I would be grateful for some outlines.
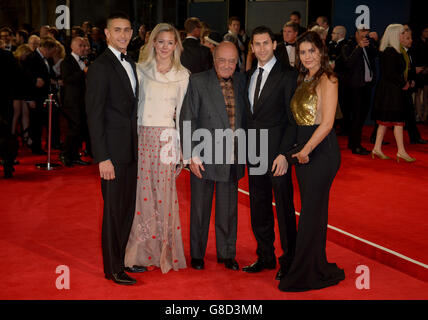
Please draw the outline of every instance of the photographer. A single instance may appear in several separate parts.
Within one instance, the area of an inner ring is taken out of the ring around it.
[[[351,125],[348,143],[348,148],[352,149],[352,154],[365,155],[371,154],[368,150],[361,145],[362,129],[370,107],[371,96],[373,87],[375,82],[375,60],[378,53],[378,36],[376,32],[370,32],[369,26],[363,25],[359,25],[355,34],[355,38],[351,38],[346,45],[343,46],[342,53],[345,69],[345,102],[349,108],[351,119]]]

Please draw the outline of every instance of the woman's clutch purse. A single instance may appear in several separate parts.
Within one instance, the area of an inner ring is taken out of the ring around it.
[[[289,165],[296,165],[298,162],[298,158],[296,157],[291,157],[295,154],[298,153],[302,150],[305,145],[305,143],[301,144],[297,144],[292,147],[292,149],[291,149],[285,153],[285,156],[287,161]]]

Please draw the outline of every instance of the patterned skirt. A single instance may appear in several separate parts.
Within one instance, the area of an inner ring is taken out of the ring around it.
[[[138,131],[139,138],[138,147],[139,152],[137,184],[136,211],[126,250],[125,261],[125,266],[130,267],[134,265],[143,266],[156,266],[161,268],[162,273],[166,273],[171,269],[177,270],[181,268],[186,268],[186,264],[183,247],[178,202],[175,180],[182,168],[177,165],[176,156],[179,151],[179,146],[177,140],[173,138],[165,141],[165,133],[171,132],[172,128],[139,126]]]

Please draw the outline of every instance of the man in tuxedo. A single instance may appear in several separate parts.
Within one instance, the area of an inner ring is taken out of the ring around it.
[[[86,107],[94,161],[98,163],[101,180],[101,187],[104,203],[102,234],[102,245],[105,277],[119,284],[128,285],[135,284],[136,280],[130,277],[125,273],[124,264],[125,251],[134,215],[135,208],[137,173],[137,122],[138,82],[135,63],[126,56],[126,50],[132,36],[132,28],[129,18],[123,13],[114,13],[107,20],[107,25],[105,32],[108,42],[108,47],[95,61],[89,68],[87,76]],[[145,270],[128,270],[132,272],[137,272]]]
[[[186,20],[184,26],[187,36],[183,42],[183,51],[180,57],[181,63],[185,67],[193,74],[211,69],[213,64],[211,50],[200,43],[201,23],[198,18],[193,17]]]
[[[239,17],[234,16],[229,18],[228,23],[228,32],[224,36],[224,40],[234,42],[237,47],[238,53],[238,59],[237,71],[241,72],[245,72],[245,65],[246,61],[245,59],[246,55],[246,51],[245,42],[240,34],[241,25]]]
[[[290,102],[296,87],[297,71],[282,65],[274,55],[276,44],[272,31],[264,25],[253,29],[252,40],[252,50],[258,60],[258,66],[249,71],[247,85],[247,123],[248,130],[255,129],[257,133],[255,142],[249,140],[248,145],[256,143],[256,152],[260,154],[260,141],[259,137],[263,129],[268,129],[268,137],[267,172],[261,175],[251,175],[251,166],[249,162],[249,184],[251,219],[251,224],[257,243],[257,254],[258,258],[256,262],[242,269],[246,272],[253,273],[276,268],[276,260],[274,244],[275,239],[274,226],[274,216],[272,206],[272,188],[275,198],[277,217],[283,254],[279,259],[280,268],[275,279],[279,279],[287,273],[295,253],[296,239],[296,223],[291,175],[285,155],[293,146],[296,136],[296,127],[291,117]]]
[[[183,159],[190,162],[191,175],[190,179],[191,189],[190,240],[191,267],[200,270],[204,268],[204,259],[208,237],[214,188],[216,189],[215,224],[217,259],[219,263],[223,263],[227,269],[240,270],[236,259],[238,180],[244,176],[245,164],[245,158],[238,162],[238,143],[245,144],[243,137],[232,137],[237,131],[243,133],[245,117],[245,75],[235,72],[238,55],[235,45],[229,42],[221,42],[214,50],[214,68],[198,74],[191,75],[187,93],[184,100],[180,115],[181,140],[183,149]],[[205,150],[203,155],[193,154],[198,142],[192,141],[193,133],[198,130],[209,130],[210,138],[216,140]],[[217,137],[219,130],[226,133],[226,138],[233,147],[233,152],[225,152],[227,143],[222,139],[218,142]],[[218,145],[223,146],[223,153],[218,162]],[[191,127],[187,132],[186,127],[190,122]],[[189,148],[185,144],[191,141]]]
[[[284,42],[279,43],[276,48],[274,52],[276,57],[284,66],[291,67],[295,67],[296,56],[295,51],[296,41],[298,33],[298,25],[293,22],[287,22],[283,27],[283,38]]]
[[[64,150],[60,157],[63,164],[70,167],[74,164],[85,165],[90,164],[80,159],[79,150],[82,143],[85,131],[86,121],[85,102],[86,80],[86,75],[88,68],[85,64],[84,59],[85,43],[83,38],[79,37],[74,37],[71,43],[71,54],[66,56],[61,65],[61,75],[64,85],[64,92],[63,109],[68,122],[68,130],[64,146]]]
[[[3,49],[7,51],[13,52],[16,50],[16,46],[12,43],[13,30],[8,27],[4,27],[0,29],[0,39],[4,41],[4,45]]]
[[[40,47],[35,49],[35,51],[28,55],[27,59],[24,60],[24,67],[28,72],[33,86],[32,91],[34,95],[32,100],[35,101],[35,108],[30,108],[30,123],[29,132],[32,142],[31,147],[33,154],[45,154],[41,146],[42,129],[47,121],[47,109],[43,105],[48,96],[52,92],[51,79],[54,77],[52,68],[48,61],[55,53],[57,47],[56,40],[46,37],[41,39]]]
[[[342,53],[345,69],[345,103],[350,111],[351,123],[348,142],[348,148],[351,149],[353,154],[362,155],[367,155],[371,152],[361,145],[362,129],[370,107],[372,91],[375,81],[376,72],[375,61],[378,52],[376,40],[378,35],[374,32],[370,32],[368,26],[362,24],[359,25],[355,34],[355,38],[351,38],[342,48]]]

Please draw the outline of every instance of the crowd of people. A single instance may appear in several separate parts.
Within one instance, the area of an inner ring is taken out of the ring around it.
[[[408,25],[394,24],[387,27],[381,39],[365,25],[358,25],[354,35],[347,40],[344,26],[330,27],[326,17],[320,17],[306,29],[300,25],[300,13],[293,11],[278,37],[266,26],[256,27],[249,36],[242,30],[238,16],[228,20],[228,32],[222,36],[195,17],[187,19],[181,32],[170,24],[160,23],[150,32],[143,24],[134,38],[131,23],[125,13],[110,15],[104,32],[87,22],[73,28],[71,37],[64,36],[54,28],[43,26],[38,35],[19,30],[15,36],[9,28],[1,28],[0,61],[11,77],[2,84],[8,103],[2,110],[2,157],[6,175],[11,176],[20,138],[21,145],[28,146],[35,155],[43,154],[42,132],[46,119],[45,99],[53,93],[59,107],[53,112],[52,146],[61,150],[60,158],[65,166],[88,165],[81,157],[85,153],[98,164],[104,205],[102,232],[102,247],[105,277],[119,284],[132,285],[137,281],[126,273],[139,273],[158,267],[164,272],[186,268],[175,179],[186,164],[190,170],[191,201],[190,216],[190,266],[198,271],[204,269],[213,196],[215,191],[215,227],[217,262],[234,271],[240,270],[236,257],[238,183],[248,167],[251,225],[257,244],[255,262],[241,269],[248,274],[279,267],[276,277],[281,291],[303,291],[322,288],[337,284],[345,278],[344,270],[327,261],[325,248],[330,187],[340,166],[341,158],[335,131],[348,136],[348,146],[354,154],[389,159],[382,151],[387,126],[393,126],[397,147],[397,160],[416,161],[405,150],[403,127],[408,130],[411,143],[427,143],[420,136],[416,123],[427,120],[427,27],[412,46],[412,34]],[[239,162],[240,141],[235,135],[232,139],[232,152],[220,153],[217,141],[202,152],[193,137],[200,128],[216,136],[216,130],[254,130],[255,138],[245,144],[259,156],[265,150],[266,171],[253,174],[254,162]],[[302,203],[298,230],[296,224],[291,173],[291,165],[295,165]],[[376,125],[372,135],[374,146],[371,152],[363,146],[362,130],[370,109]],[[272,193],[275,197],[282,255],[276,258]],[[61,136],[59,118],[64,116],[69,126]],[[268,150],[263,144],[263,132],[267,132]],[[209,154],[216,161],[206,161]],[[190,142],[190,151],[183,146]]]

